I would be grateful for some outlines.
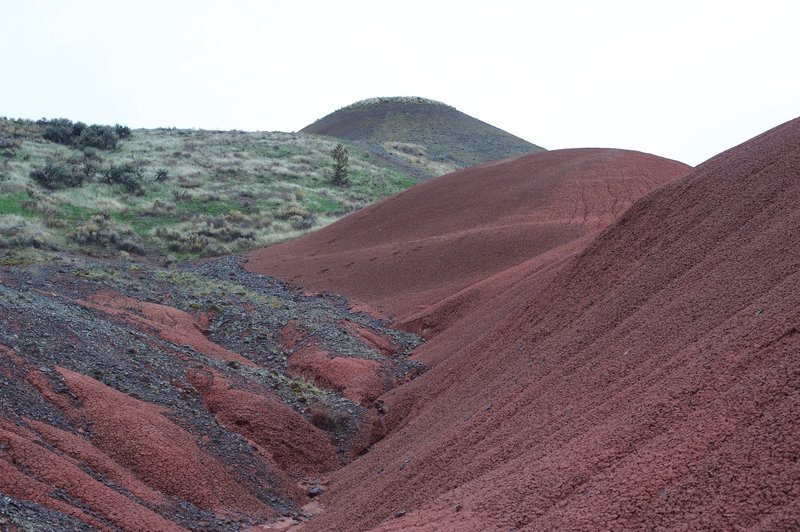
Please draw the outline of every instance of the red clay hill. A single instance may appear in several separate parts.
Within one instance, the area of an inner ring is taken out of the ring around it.
[[[609,149],[574,149],[538,153],[459,171],[424,183],[361,210],[332,225],[303,238],[251,253],[248,268],[317,290],[326,289],[381,308],[399,317],[408,317],[485,278],[601,230],[625,211],[634,201],[656,187],[690,170],[685,164],[642,153]]]
[[[322,501],[325,510],[309,522],[309,530],[796,530],[800,528],[800,119],[785,124],[715,157],[637,202],[585,247],[574,238],[613,218],[614,208],[587,208],[601,185],[577,203],[577,214],[567,211],[555,235],[568,244],[560,250],[552,243],[548,265],[542,265],[546,254],[463,271],[442,295],[480,276],[498,272],[461,293],[465,306],[414,355],[432,368],[420,377],[383,395],[388,435],[365,455],[334,474]],[[429,266],[415,290],[402,292],[392,277],[401,274],[416,246],[422,245],[428,262],[448,267],[464,225],[477,226],[488,239],[487,223],[461,224],[451,197],[434,188],[439,183],[390,199],[326,231],[257,257],[253,264],[271,270],[281,259],[316,252],[314,257],[296,261],[295,269],[302,282],[347,291],[385,306],[396,293],[404,297],[393,309],[403,314],[434,299],[426,276],[437,270]],[[591,150],[544,155],[562,157],[558,175],[569,183],[571,157],[581,161],[571,167],[580,170],[588,159],[615,156],[651,169],[668,163],[636,154]],[[562,216],[524,217],[512,204],[492,203],[482,220],[509,217],[531,228]],[[442,255],[435,253],[436,236],[427,233],[428,218],[441,236]],[[482,191],[489,198],[496,194],[497,182],[488,181]],[[540,156],[503,164],[511,168]],[[491,177],[491,166],[473,171]],[[463,213],[473,220],[482,216],[472,210]],[[349,236],[344,223],[361,230]],[[335,274],[349,264],[352,275]]]

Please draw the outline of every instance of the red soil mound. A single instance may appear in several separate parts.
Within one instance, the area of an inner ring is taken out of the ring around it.
[[[77,301],[81,305],[97,309],[114,316],[119,320],[147,330],[154,330],[164,339],[180,345],[187,345],[197,351],[206,355],[228,361],[233,361],[252,366],[252,362],[244,357],[209,340],[205,337],[202,331],[201,321],[194,318],[189,314],[176,308],[142,301],[110,291],[105,291],[93,295],[88,301]]]
[[[108,479],[127,488],[133,495],[147,502],[157,504],[164,504],[166,499],[164,495],[154,490],[139,480],[127,470],[123,468],[107,455],[99,450],[84,439],[44,423],[33,420],[28,420],[29,425],[41,436],[61,452],[80,463],[85,464]]]
[[[11,496],[33,501],[46,505],[103,529],[103,523],[75,507],[60,500],[54,489],[60,489],[80,502],[89,506],[93,512],[117,526],[130,530],[175,530],[180,528],[157,514],[109,488],[82,470],[76,462],[48,450],[38,435],[17,425],[0,420],[0,491]],[[110,460],[93,450],[89,444],[60,431],[42,424],[34,424],[37,429],[46,428],[42,433],[46,440],[66,445],[73,454],[88,456],[92,464],[120,472],[115,481],[121,480],[135,489],[138,494],[146,495],[154,503],[159,499],[129,475],[109,464]],[[31,472],[27,476],[21,469]]]
[[[342,324],[347,332],[353,337],[360,338],[363,342],[372,347],[377,351],[384,355],[389,355],[395,352],[389,339],[379,335],[351,321],[345,321]]]
[[[300,239],[252,253],[248,266],[253,271],[274,275],[316,290],[327,289],[385,309],[405,318],[485,278],[606,226],[644,193],[690,170],[686,165],[647,154],[612,149],[577,149],[544,152],[464,170],[435,179],[368,207],[324,229]]]
[[[231,470],[201,449],[190,434],[168,419],[159,407],[128,396],[84,375],[61,368],[59,370],[68,386],[82,404],[81,412],[91,421],[94,433],[92,443],[101,450],[146,483],[166,494],[178,496],[204,509],[237,512],[268,518],[276,513],[247,490]]]
[[[350,320],[346,320],[341,323],[344,330],[352,337],[360,340],[385,356],[380,362],[351,356],[337,356],[323,349],[292,321],[288,322],[282,332],[283,345],[292,352],[288,359],[288,370],[290,374],[306,379],[319,387],[326,388],[364,405],[371,406],[374,400],[399,383],[411,379],[412,375],[406,375],[399,379],[395,378],[395,361],[389,356],[396,353],[390,340]]]
[[[384,380],[379,374],[381,367],[377,361],[347,357],[336,357],[311,345],[298,350],[290,356],[288,369],[290,373],[299,377],[303,377],[321,387],[336,391],[353,401],[368,405],[386,390]]]
[[[209,379],[195,374],[191,381],[200,391],[208,408],[225,427],[244,436],[259,446],[262,455],[277,466],[274,470],[283,470],[295,479],[328,471],[338,466],[335,449],[327,434],[313,425],[293,409],[277,400],[243,390],[232,389],[223,377],[216,375]]]
[[[574,258],[553,257],[520,265],[461,294],[467,304],[451,325],[419,350],[419,357],[436,363],[425,375],[384,395],[389,410],[385,421],[393,430],[368,453],[336,474],[323,500],[327,510],[310,523],[318,530],[401,529],[478,530],[520,528],[535,530],[670,529],[730,529],[797,530],[800,524],[800,259],[800,119],[781,126],[708,161],[694,171],[641,200]],[[353,237],[370,239],[369,232],[413,230],[379,212],[392,210],[397,197],[358,215],[370,221]],[[395,286],[372,288],[374,270],[366,270],[365,288],[349,285],[369,301],[389,297]],[[257,254],[255,265],[275,265],[292,250],[311,249],[306,238],[273,254]],[[348,251],[342,227],[334,227],[313,241]],[[347,252],[319,248],[318,260],[338,260]],[[314,281],[346,284],[349,278],[330,275]],[[299,278],[311,271],[308,262],[298,262]],[[369,250],[389,262],[374,243]],[[429,201],[448,202],[444,194]],[[437,311],[447,313],[447,301]]]

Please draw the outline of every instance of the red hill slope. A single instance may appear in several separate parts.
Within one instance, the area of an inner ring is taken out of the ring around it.
[[[389,434],[367,454],[337,473],[322,501],[328,510],[310,522],[318,530],[495,530],[717,529],[796,530],[800,527],[800,182],[800,119],[781,126],[712,159],[641,200],[575,257],[563,260],[561,269],[543,268],[535,259],[480,283],[481,299],[458,321],[418,351],[419,358],[434,362],[432,369],[414,381],[385,395]],[[388,241],[396,243],[417,229],[391,223],[388,213],[402,198],[397,197],[373,208],[371,227],[396,236]],[[375,277],[365,276],[363,294],[387,302],[391,291],[368,292]],[[331,246],[347,236],[340,224],[326,233]],[[366,248],[383,258],[377,241]],[[429,202],[448,203],[444,197],[430,196]]]
[[[327,289],[385,309],[405,318],[487,277],[607,226],[640,196],[690,169],[684,164],[643,153],[608,149],[573,149],[539,153],[459,171],[425,183],[366,208],[326,228],[298,240],[253,252],[248,265],[251,270],[277,276],[317,290]]]

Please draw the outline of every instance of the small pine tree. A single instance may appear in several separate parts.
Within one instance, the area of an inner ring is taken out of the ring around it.
[[[341,144],[337,144],[331,153],[334,164],[334,172],[330,182],[337,186],[344,186],[348,184],[348,174],[349,156],[347,148]]]

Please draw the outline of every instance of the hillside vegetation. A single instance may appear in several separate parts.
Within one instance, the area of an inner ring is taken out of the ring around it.
[[[544,150],[538,146],[461,112],[453,107],[440,102],[418,97],[385,97],[364,100],[338,110],[303,128],[300,132],[318,134],[358,143],[401,171],[422,178],[429,178],[487,162]]]
[[[411,186],[415,181],[352,143],[344,143],[349,152],[348,185],[335,187],[329,180],[333,172],[331,152],[338,142],[318,136],[290,133],[161,129],[132,131],[124,126],[87,126],[64,119],[35,121],[0,118],[0,247],[36,247],[95,253],[122,252],[175,259],[215,255],[265,246],[319,228],[364,205]]]

